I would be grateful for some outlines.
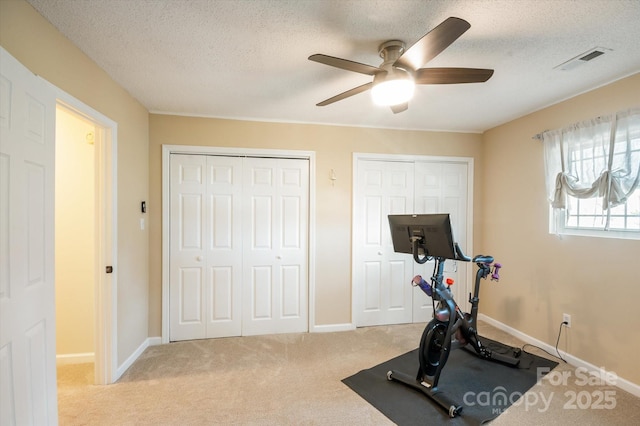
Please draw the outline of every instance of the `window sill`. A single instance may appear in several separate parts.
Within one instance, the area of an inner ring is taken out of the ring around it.
[[[561,237],[565,235],[572,236],[606,238],[615,239],[636,240],[640,240],[640,232],[630,231],[609,231],[599,230],[577,229],[565,228],[557,232],[551,228],[549,233],[560,236]]]

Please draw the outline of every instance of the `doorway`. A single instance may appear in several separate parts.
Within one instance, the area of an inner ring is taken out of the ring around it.
[[[0,349],[2,393],[2,419],[15,424],[31,423],[38,424],[57,423],[55,300],[55,122],[57,105],[64,106],[96,123],[98,156],[100,160],[96,165],[96,207],[101,213],[95,216],[97,223],[96,263],[100,266],[115,259],[116,203],[116,124],[99,113],[30,71],[0,46],[0,128],[2,135],[0,154],[0,285],[2,304],[0,311],[0,331],[3,345]],[[96,273],[98,284],[96,309],[95,384],[107,384],[116,381],[115,328],[112,323],[116,318],[111,296],[115,296],[115,280]]]
[[[96,124],[58,104],[56,110],[55,163],[55,236],[56,328],[56,362],[58,366],[70,364],[83,364],[83,371],[88,371],[90,363],[91,376],[94,376],[95,333],[95,278],[96,274],[95,255],[96,250],[95,165],[96,161],[95,146]]]
[[[92,383],[101,385],[114,383],[117,379],[117,305],[116,292],[117,280],[115,274],[106,273],[107,266],[113,266],[116,258],[117,237],[116,204],[116,178],[117,126],[115,122],[58,88],[54,87],[56,94],[56,128],[67,129],[62,134],[56,133],[56,157],[56,312],[57,363],[93,363]],[[66,226],[66,231],[57,226]]]

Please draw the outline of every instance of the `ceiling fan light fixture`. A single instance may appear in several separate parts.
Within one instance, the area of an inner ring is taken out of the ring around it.
[[[371,90],[372,99],[375,104],[379,106],[393,106],[402,104],[408,102],[413,96],[415,88],[414,82],[410,75],[407,72],[406,75],[395,76],[392,78],[382,78],[381,81],[375,81],[379,79],[374,78],[374,84]]]

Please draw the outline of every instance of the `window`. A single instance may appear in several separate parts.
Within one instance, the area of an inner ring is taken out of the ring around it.
[[[541,135],[544,142],[547,191],[551,209],[550,220],[550,231],[559,234],[568,234],[640,239],[640,109],[633,109],[607,117],[602,117],[573,125],[564,129],[545,132]]]

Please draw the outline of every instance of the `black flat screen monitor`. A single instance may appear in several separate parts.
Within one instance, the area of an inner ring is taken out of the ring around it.
[[[456,255],[449,214],[405,214],[403,215],[389,215],[388,218],[391,231],[392,240],[395,252],[413,254],[413,239],[418,238],[419,256],[437,257],[448,259],[456,259]]]

